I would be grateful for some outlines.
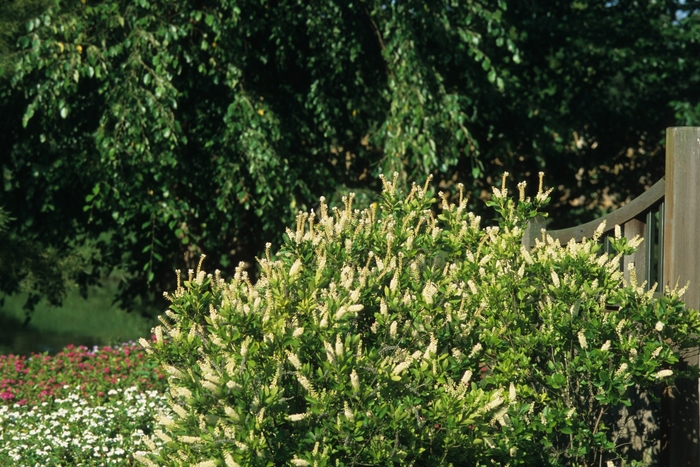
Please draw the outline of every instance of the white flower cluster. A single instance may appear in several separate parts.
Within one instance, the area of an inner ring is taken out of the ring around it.
[[[146,437],[140,427],[151,425],[153,420],[158,417],[168,419],[169,408],[165,396],[154,391],[141,392],[135,387],[124,390],[109,390],[110,403],[92,408],[88,401],[76,393],[65,398],[55,400],[52,408],[46,401],[37,407],[17,406],[13,408],[6,406],[0,407],[0,424],[3,428],[0,432],[0,465],[11,465],[21,467],[32,467],[36,465],[56,465],[57,461],[64,465],[121,466],[126,464],[132,452],[140,452],[151,444],[157,449],[163,445],[163,441],[157,438],[155,443]]]

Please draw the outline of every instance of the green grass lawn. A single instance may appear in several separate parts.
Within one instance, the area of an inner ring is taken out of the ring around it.
[[[119,281],[113,277],[105,281],[103,287],[90,287],[87,299],[82,298],[76,290],[69,294],[61,307],[52,307],[43,302],[38,305],[32,314],[30,324],[23,326],[26,311],[22,309],[27,297],[23,294],[4,297],[4,304],[0,309],[0,354],[12,354],[28,355],[32,352],[43,352],[56,353],[68,344],[91,346],[111,345],[150,336],[150,330],[157,320],[144,318],[139,312],[128,313],[112,304]],[[163,310],[157,310],[153,315],[160,314]]]

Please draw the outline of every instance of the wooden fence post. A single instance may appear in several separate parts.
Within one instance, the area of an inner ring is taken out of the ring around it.
[[[536,239],[542,239],[542,235],[541,231],[546,228],[546,222],[544,216],[538,215],[529,221],[523,237],[522,243],[528,251],[530,250],[534,244]]]
[[[700,309],[700,194],[700,127],[676,127],[667,129],[666,144],[665,203],[663,286],[683,286],[690,281],[690,285],[683,299],[690,309]],[[663,410],[666,414],[662,429],[662,465],[700,467],[700,446],[698,438],[700,427],[700,409],[698,403],[698,380],[667,389]],[[686,363],[698,366],[698,351],[686,355]]]

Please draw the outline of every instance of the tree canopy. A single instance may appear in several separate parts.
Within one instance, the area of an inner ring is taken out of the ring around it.
[[[640,193],[663,174],[662,135],[666,126],[699,122],[699,2],[675,0],[648,2],[618,1],[545,2],[508,0],[380,2],[227,0],[207,1],[119,0],[56,2],[29,15],[24,30],[6,28],[2,80],[0,84],[0,161],[5,179],[0,201],[12,219],[6,235],[74,259],[71,276],[83,283],[116,266],[132,273],[121,297],[127,306],[136,296],[155,296],[170,288],[176,266],[194,267],[199,253],[209,253],[209,268],[232,269],[240,260],[251,262],[268,241],[276,244],[297,210],[313,208],[321,194],[337,201],[340,195],[354,190],[362,202],[370,203],[378,190],[378,173],[400,172],[404,184],[435,175],[435,189],[449,190],[456,181],[466,184],[477,210],[489,184],[507,170],[520,179],[532,179],[544,169],[549,184],[559,188],[552,211],[555,222],[564,223],[587,219]],[[11,294],[19,289],[18,281],[0,284],[1,291]]]

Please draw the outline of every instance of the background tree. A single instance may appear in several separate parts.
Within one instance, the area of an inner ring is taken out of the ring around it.
[[[70,239],[56,239],[60,241],[44,241],[50,236],[41,236],[31,221],[37,213],[31,213],[23,218],[25,225],[16,223],[17,219],[9,214],[7,206],[0,206],[0,281],[3,285],[0,289],[3,293],[29,292],[25,307],[30,310],[43,298],[53,305],[61,304],[69,288],[80,283],[83,296],[87,293],[86,286],[93,282],[88,272],[99,263],[100,258],[94,244],[79,242],[84,236],[75,231]],[[9,142],[21,139],[22,135],[11,121],[24,112],[27,104],[10,93],[7,84],[12,75],[21,51],[14,46],[17,39],[27,33],[27,21],[33,20],[53,4],[53,0],[0,0],[0,82],[0,101],[2,105],[3,123],[10,123],[3,126],[4,139]],[[12,166],[3,163],[3,192],[18,188],[12,179]],[[13,201],[12,212],[21,213],[30,206],[3,196],[2,201]],[[27,188],[23,195],[30,196],[35,194],[31,185],[23,184],[22,188]],[[8,157],[15,148],[6,147]],[[49,209],[53,201],[49,200],[44,209]]]
[[[699,1],[638,1],[510,2],[504,17],[522,54],[522,65],[509,70],[506,88],[508,102],[498,107],[497,115],[482,119],[494,128],[491,143],[482,145],[489,155],[488,160],[501,162],[514,173],[524,173],[545,170],[549,182],[557,188],[554,209],[554,224],[563,227],[596,217],[635,197],[663,176],[665,129],[672,125],[699,125],[698,114],[688,111],[700,102],[699,74],[700,30]],[[485,128],[477,134],[488,134]]]
[[[27,33],[17,39],[15,72],[1,86],[0,159],[5,179],[2,202],[16,221],[10,224],[12,234],[66,252],[85,246],[90,265],[81,282],[117,266],[132,273],[121,297],[127,306],[139,295],[153,298],[172,285],[173,270],[185,261],[193,268],[200,252],[210,253],[209,268],[230,269],[241,260],[251,262],[267,241],[276,241],[297,210],[312,207],[321,194],[335,199],[352,189],[367,203],[373,199],[378,173],[400,171],[405,184],[433,173],[441,190],[460,180],[471,189],[474,208],[480,209],[482,192],[506,170],[526,179],[544,168],[549,184],[563,188],[553,218],[562,223],[591,216],[636,195],[661,175],[660,139],[667,124],[696,122],[698,59],[696,2],[510,2],[491,0],[476,2],[318,2],[256,1],[169,2],[144,0],[56,3],[27,23]]]
[[[17,37],[26,32],[25,26],[27,22],[44,12],[53,3],[53,0],[0,0],[0,77],[5,79],[12,70],[14,65],[12,61],[16,53],[14,47]]]

